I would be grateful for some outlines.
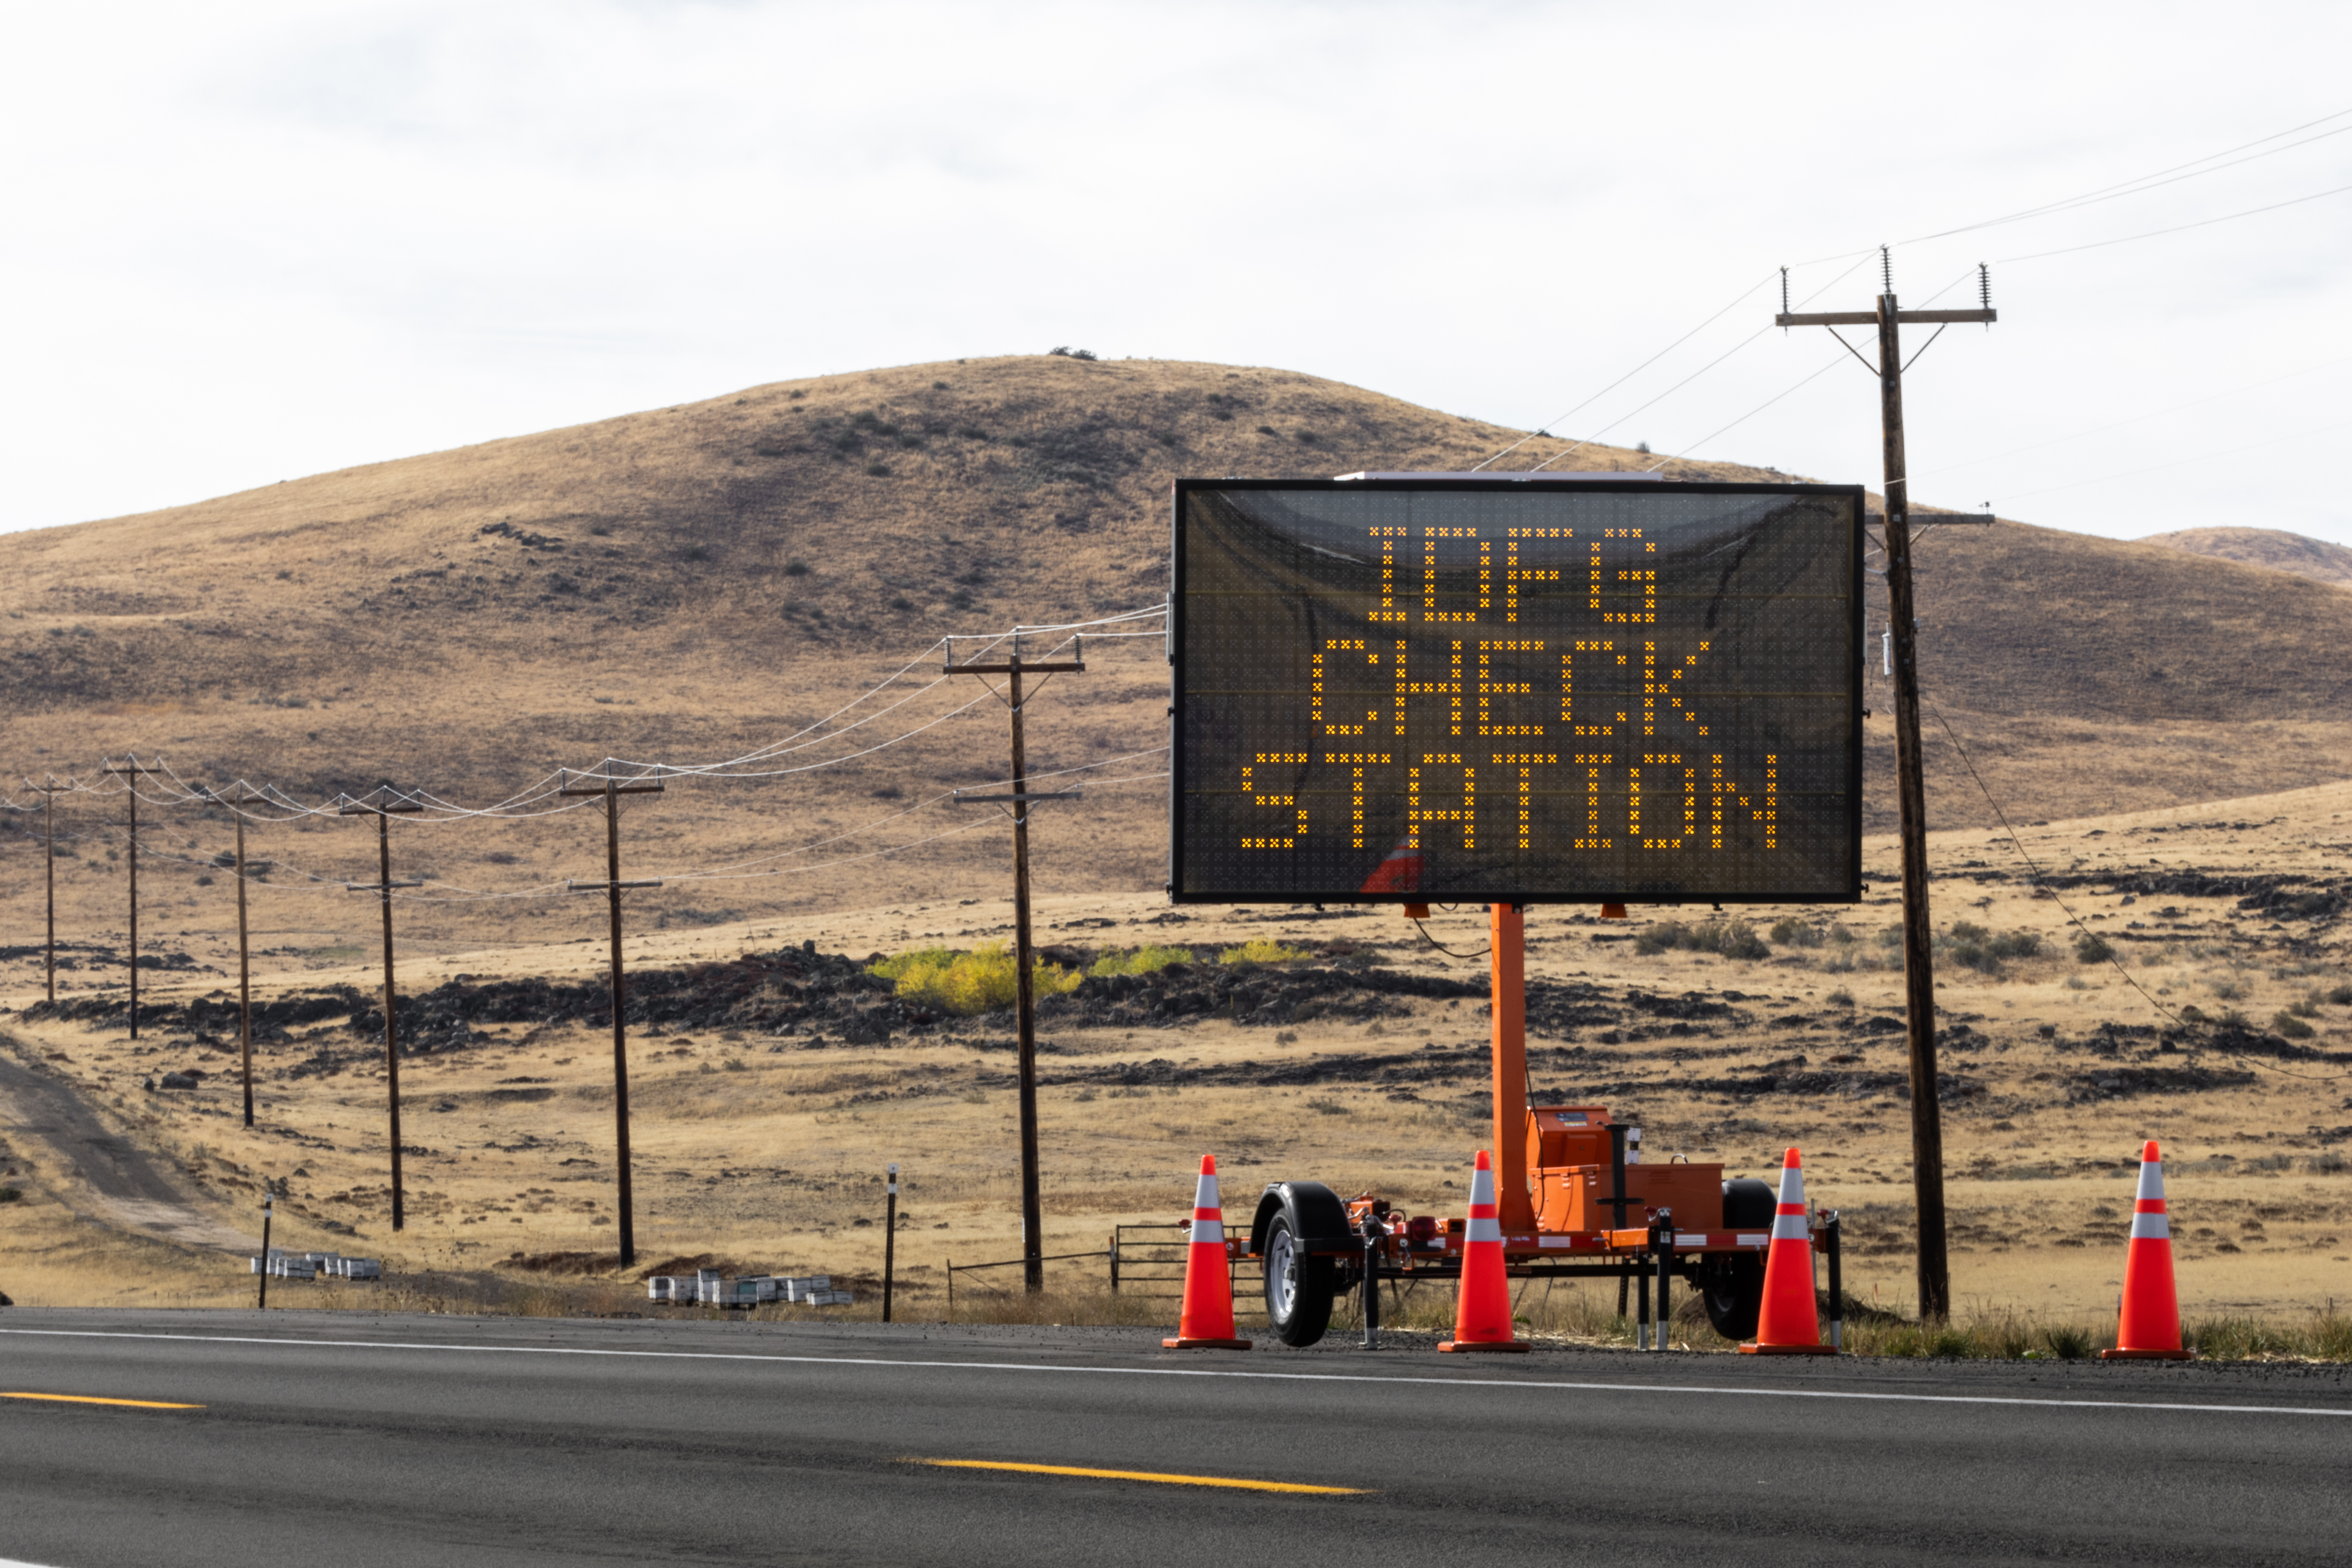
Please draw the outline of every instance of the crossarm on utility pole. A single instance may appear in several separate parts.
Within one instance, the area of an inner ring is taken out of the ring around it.
[[[239,954],[240,1048],[245,1125],[251,1128],[255,1121],[252,1056],[249,943],[244,807],[256,798],[249,789],[241,789],[236,800],[222,802],[230,806],[235,822],[235,869]],[[213,798],[222,799],[215,790]]]
[[[1873,325],[1877,329],[1885,512],[1864,520],[1880,525],[1885,552],[1890,661],[1894,685],[1899,834],[1904,894],[1902,937],[1911,1089],[1918,1305],[1923,1320],[1943,1320],[1950,1314],[1950,1296],[1937,1052],[1935,995],[1919,702],[1916,603],[1902,391],[1901,325],[1991,324],[1999,319],[1991,306],[1989,273],[1979,267],[1980,310],[1900,310],[1883,247],[1884,289],[1870,311],[1780,312],[1774,320],[1780,327]],[[1935,513],[1923,516],[1923,528],[1945,524],[1989,525],[1990,514]]]
[[[635,1262],[632,1144],[625,1023],[625,983],[623,956],[622,891],[627,889],[662,886],[660,879],[624,880],[619,872],[617,825],[620,795],[666,794],[658,775],[641,775],[624,782],[609,761],[602,775],[576,775],[583,781],[574,784],[559,776],[559,795],[602,798],[606,824],[607,877],[603,882],[567,881],[567,890],[583,891],[601,890],[607,894],[610,953],[610,987],[614,1047],[616,1168],[616,1202],[619,1213],[618,1243],[621,1266],[627,1268]]]
[[[379,880],[373,884],[346,884],[348,890],[378,892],[380,900],[383,972],[383,996],[392,1200],[392,1228],[396,1232],[404,1228],[404,1194],[403,1178],[394,976],[394,959],[391,891],[402,886],[422,886],[422,879],[394,880],[390,871],[388,826],[391,816],[420,814],[425,807],[421,801],[391,797],[381,792],[374,803],[346,800],[337,808],[340,816],[375,816],[379,829]]]
[[[1015,984],[1019,1125],[1022,1190],[1024,1289],[1033,1295],[1044,1289],[1041,1184],[1035,1074],[1034,954],[1027,838],[1029,814],[1024,808],[1012,813],[1014,846]],[[1030,675],[1085,671],[1083,660],[1030,664],[1019,657],[1017,640],[1010,658],[1002,663],[956,665],[950,645],[943,665],[946,674],[1002,675],[1009,678],[1005,699],[1010,719],[1011,779],[1007,798],[1022,806],[1054,796],[1030,792],[1026,772],[1024,678]],[[957,793],[956,799],[988,798]]]
[[[1887,508],[1885,538],[1895,679],[1899,838],[1904,886],[1903,942],[1911,1085],[1918,1303],[1923,1321],[1942,1321],[1950,1311],[1936,1037],[1936,1018],[1924,795],[1924,762],[1918,692],[1899,327],[1900,316],[1891,291],[1880,300],[1883,456]]]
[[[104,774],[125,777],[128,817],[128,843],[126,848],[129,904],[129,1005],[128,1033],[132,1041],[139,1037],[139,938],[137,787],[139,777],[164,773],[163,768],[139,763],[133,754],[121,766],[109,762],[101,768]]]
[[[1008,675],[1017,672],[1026,675],[1038,675],[1058,673],[1083,673],[1087,668],[1083,662],[1035,663],[1022,662],[992,664],[949,664],[943,667],[943,674],[987,674]]]
[[[47,999],[53,1005],[56,1000],[56,932],[54,798],[57,794],[72,786],[58,784],[50,774],[50,783],[28,787],[45,795],[45,855],[46,915],[45,967]]]
[[[1842,311],[1776,314],[1774,324],[1780,327],[1859,325],[1877,326],[1882,319],[1878,310],[1864,311]],[[1999,319],[1996,310],[1988,309],[1969,310],[1919,310],[1897,311],[1894,319],[1901,324],[1956,324],[1971,323],[1990,324]]]
[[[960,805],[1010,802],[1023,804],[1045,801],[1076,799],[1083,797],[1083,788],[1073,788],[1065,791],[1038,793],[1022,792],[986,794],[959,789],[950,792],[949,799],[950,805]]]

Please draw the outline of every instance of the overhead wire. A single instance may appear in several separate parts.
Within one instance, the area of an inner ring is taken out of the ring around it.
[[[1662,458],[1643,472],[1657,472],[1671,462],[1683,460],[1692,451],[1734,428],[1801,389],[1842,363],[1840,357],[1832,356],[1817,369],[1736,419],[1694,442],[1681,452]]]
[[[1922,699],[1937,719],[1952,746],[1996,816],[2021,859],[2026,863],[2035,887],[2049,895],[2074,926],[2104,958],[2153,1010],[2184,1029],[2192,1026],[2158,1000],[2116,957],[2113,946],[2090,930],[2053,887],[2047,886],[2045,874],[2028,851],[1939,706],[1923,692]],[[2223,1055],[2288,1076],[2310,1081],[2336,1082],[2352,1074],[2317,1075],[2294,1072],[2272,1064],[2263,1064],[2229,1047],[2208,1042],[2209,1047]]]
[[[1543,437],[1549,426],[1565,420],[1656,363],[1750,298],[1759,289],[1769,285],[1777,273],[1777,269],[1742,290],[1725,306],[1637,366],[1571,408],[1475,465],[1468,471],[1478,472],[1528,441]]]
[[[1679,453],[1663,458],[1643,472],[1658,472],[1669,463],[1685,459],[1692,451],[1744,423],[1801,388],[1843,362],[1838,356],[1832,356],[1822,366],[1729,423],[1692,443]],[[1928,297],[1921,303],[1928,305],[1975,273],[1973,268]],[[1826,291],[1826,287],[1808,299],[1818,298],[1819,293]],[[1852,353],[1851,346],[1845,346],[1844,353]]]
[[[2351,184],[2302,196],[2189,223],[2102,240],[2002,258],[1996,264],[2009,265],[2105,247],[2175,234],[2272,212],[2352,192]]]
[[[2093,428],[1914,473],[1913,479],[1949,473],[1970,467],[2080,440],[2093,436],[2237,395],[2352,362],[2350,354],[2218,393],[2137,415]]]
[[[1768,325],[1758,330],[1717,358],[1650,400],[1625,414],[1577,444],[1533,466],[1528,472],[1538,471],[1597,441],[1600,437],[1702,377],[1773,330],[1773,326]],[[1866,255],[1798,303],[1810,303],[1863,265],[1867,258]]]
[[[2127,196],[2252,162],[2351,131],[2352,127],[2342,127],[2226,163],[2216,161],[2352,115],[2352,108],[2197,159],[2073,196],[1997,217],[1916,237],[1898,243],[1917,244],[2053,215]],[[2200,170],[2198,164],[2213,164]]]
[[[898,710],[950,679],[946,671],[853,722],[827,730],[838,719],[888,690],[949,640],[943,637],[874,687],[825,716],[751,751],[717,763],[685,763],[608,757],[604,764],[658,771],[663,778],[766,778],[841,765],[914,737],[985,700],[982,697],[875,745],[791,768],[752,770],[752,764],[837,740]],[[239,779],[219,786],[192,784],[159,761],[171,787],[139,789],[136,778],[101,775],[96,784],[76,783],[70,793],[104,796],[137,790],[141,800],[161,805],[197,804],[220,806],[263,823],[341,815],[344,797],[326,805],[305,805],[275,784]],[[522,819],[578,810],[593,802],[587,796],[539,811],[529,810],[556,796],[564,777],[595,776],[567,768],[542,775],[490,806],[467,807],[422,788],[401,793],[402,798],[424,801],[440,814],[420,813],[407,820],[426,825],[482,817]],[[1093,619],[955,637],[992,646],[1027,633],[1082,632],[1095,626],[1116,626],[1167,614],[1166,603]],[[282,815],[272,816],[252,810],[257,799]],[[1142,636],[1150,633],[1104,633],[1097,636]]]

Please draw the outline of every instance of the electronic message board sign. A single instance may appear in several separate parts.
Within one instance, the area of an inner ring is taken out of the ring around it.
[[[1179,480],[1173,500],[1171,896],[1193,901],[1592,902],[1852,901],[1860,894],[1862,490],[1855,487],[1665,482],[1631,477],[1392,477],[1321,481]]]

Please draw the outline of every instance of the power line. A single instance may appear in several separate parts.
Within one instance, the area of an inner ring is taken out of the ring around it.
[[[1687,332],[1619,378],[1571,408],[1475,466],[1470,471],[1476,473],[1528,441],[1542,436],[1549,426],[1560,423],[1639,374],[1741,305],[1758,290],[1769,283],[1775,274],[1768,273],[1764,278],[1744,289],[1725,306]]]
[[[1818,369],[1731,422],[1695,442],[1679,453],[1661,459],[1643,472],[1657,472],[1671,462],[1685,459],[1689,452],[1726,433],[1808,384],[1842,363],[1843,355],[1832,357]]]
[[[1984,463],[2072,442],[2134,424],[2201,405],[2352,362],[2352,354],[2314,365],[2307,366],[2242,386],[2134,416],[2082,432],[2034,443],[1925,471],[1920,475],[1944,474]]]
[[[1672,457],[1664,458],[1643,471],[1657,472],[1669,463],[1685,458],[1691,451],[1736,427],[1813,381],[1841,362],[1840,357],[1834,356],[1822,366],[1725,426],[1695,442]],[[1922,304],[1929,304],[1974,274],[1975,269],[1971,268],[1927,299]],[[1826,286],[1805,301],[1826,290]]]
[[[2352,127],[2341,127],[2299,142],[2228,163],[2216,163],[2217,160],[2352,115],[2349,109],[2206,156],[2083,194],[2011,214],[1897,242],[1906,246],[2006,225],[2089,205],[2239,165],[2352,131]],[[2214,163],[2213,168],[2197,169],[2200,163]]]
[[[1673,386],[1571,447],[1533,466],[1529,472],[1538,471],[1597,441],[1601,437],[1696,381],[1773,330],[1769,326],[1760,329]],[[1808,303],[1842,281],[1867,259],[1866,256],[1809,295],[1800,303]]]
[[[2232,157],[2352,115],[2352,110],[2347,110],[2202,157],[2140,176],[2065,198],[1979,222],[1923,235],[1898,243],[1909,246],[2067,211],[2231,168],[2352,131],[2352,126],[2342,126],[2243,158]],[[1543,435],[1546,430],[1617,388],[1688,341],[1753,294],[1760,284],[1748,287],[1732,302],[1630,372],[1544,426],[1519,438],[1475,466],[1472,471],[1480,471],[1503,457]],[[2352,190],[2347,186],[2186,225],[2084,245],[2004,258],[2001,264],[2036,259],[2153,237],[2275,210]],[[1745,341],[1702,370],[1579,443],[1537,467],[1540,468],[1598,440],[1600,437],[1678,391],[1748,345]],[[1821,258],[1791,265],[1802,267],[1862,257],[1866,258],[1874,249]],[[2222,159],[2232,159],[2228,163],[2216,162]]]
[[[2105,960],[2153,1010],[2181,1027],[2189,1027],[2187,1022],[2148,993],[2115,955],[2113,948],[2083,922],[2054,888],[2044,885],[2045,875],[2025,848],[1997,799],[1993,796],[1947,717],[1932,699],[1927,699],[1929,707],[2019,855],[2031,871],[2034,885],[2051,897],[2080,933],[2105,951]],[[2222,1055],[2308,1081],[2336,1082],[2352,1074],[2317,1075],[2291,1072],[2283,1068],[2259,1063],[2224,1047],[2215,1047]]]
[[[2095,242],[2004,258],[1999,264],[2005,265],[2070,254],[2174,234],[2279,210],[2352,191],[2352,184],[2281,202],[2187,224]]]
[[[748,752],[718,763],[684,763],[606,758],[606,763],[659,771],[664,776],[751,779],[781,776],[843,764],[910,739],[985,700],[982,698],[877,744],[819,762],[787,768],[750,771],[754,764],[835,740],[892,713],[944,682],[944,676],[928,681],[874,712],[827,731],[825,727],[887,691],[950,639],[942,637],[873,688],[821,719]],[[163,772],[173,786],[171,792],[139,795],[152,804],[220,805],[262,822],[285,822],[298,817],[334,816],[341,803],[321,806],[306,805],[278,786],[238,779],[231,787],[266,798],[285,815],[272,817],[251,812],[210,788],[184,780],[165,766]],[[422,789],[411,793],[440,814],[419,816],[418,822],[439,824],[477,817],[523,820],[581,809],[579,803],[534,811],[528,809],[558,795],[561,769],[487,807],[467,807]],[[1009,631],[973,635],[988,647],[1027,633],[1081,633],[1094,626],[1122,626],[1167,613],[1165,603],[1085,621],[1036,626],[1017,625]],[[76,792],[106,796],[122,793],[122,789],[76,785]],[[1110,631],[1103,637],[1157,635]]]

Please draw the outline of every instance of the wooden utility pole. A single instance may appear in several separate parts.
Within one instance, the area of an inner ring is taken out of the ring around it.
[[[635,1262],[629,1098],[625,1015],[625,986],[621,891],[628,888],[659,888],[660,879],[623,881],[619,876],[617,821],[620,795],[663,793],[664,785],[655,778],[620,779],[609,760],[602,775],[578,775],[578,784],[559,777],[559,795],[602,798],[606,819],[607,878],[602,882],[567,881],[568,891],[604,890],[608,897],[613,1041],[615,1107],[619,1259],[624,1268]]]
[[[391,892],[394,888],[422,886],[421,878],[394,882],[390,872],[388,840],[389,816],[416,814],[425,809],[421,802],[399,800],[380,788],[374,804],[345,800],[339,808],[339,815],[373,815],[378,818],[380,878],[378,884],[345,884],[347,890],[379,892],[381,905],[383,940],[384,1039],[388,1089],[388,1115],[392,1201],[392,1227],[396,1233],[404,1227],[404,1198],[402,1171],[402,1143],[394,993],[394,968]]]
[[[213,791],[213,798],[230,806],[235,823],[235,854],[234,871],[236,886],[236,906],[239,956],[240,1044],[245,1126],[255,1125],[249,959],[249,936],[247,887],[247,867],[245,852],[245,806],[257,797],[244,788],[236,801],[228,801]]]
[[[164,770],[138,763],[134,754],[121,766],[107,762],[101,772],[126,779],[129,842],[127,851],[129,908],[129,1036],[134,1042],[139,1037],[139,983],[138,892],[137,782],[142,776],[159,773]]]
[[[56,999],[56,975],[54,795],[73,786],[58,784],[51,774],[48,784],[29,787],[45,795],[45,836],[47,862],[45,869],[47,898],[46,960],[47,999],[53,1005]]]
[[[1009,686],[1002,697],[1010,711],[1012,771],[1010,794],[986,795],[954,792],[951,802],[1010,802],[1014,832],[1016,1008],[1024,1282],[1028,1293],[1044,1289],[1042,1223],[1035,1083],[1034,965],[1027,837],[1028,811],[1034,801],[1076,796],[1076,791],[1033,795],[1027,790],[1024,727],[1025,676],[1084,672],[1083,658],[1056,663],[1024,662],[1015,638],[1013,653],[1004,663],[956,665],[950,638],[944,668],[948,673],[1006,675]]]
[[[1940,1118],[1915,608],[1903,409],[1900,324],[1935,324],[1940,331],[1953,323],[1993,323],[1986,274],[1979,268],[1982,307],[1972,310],[1900,310],[1891,280],[1891,263],[1882,247],[1883,289],[1873,310],[1791,314],[1784,308],[1775,320],[1779,326],[1874,326],[1877,330],[1885,516],[1884,529],[1895,690],[1899,826],[1905,910],[1903,928],[1917,1238],[1916,1283],[1922,1321],[1946,1321],[1951,1310]]]

